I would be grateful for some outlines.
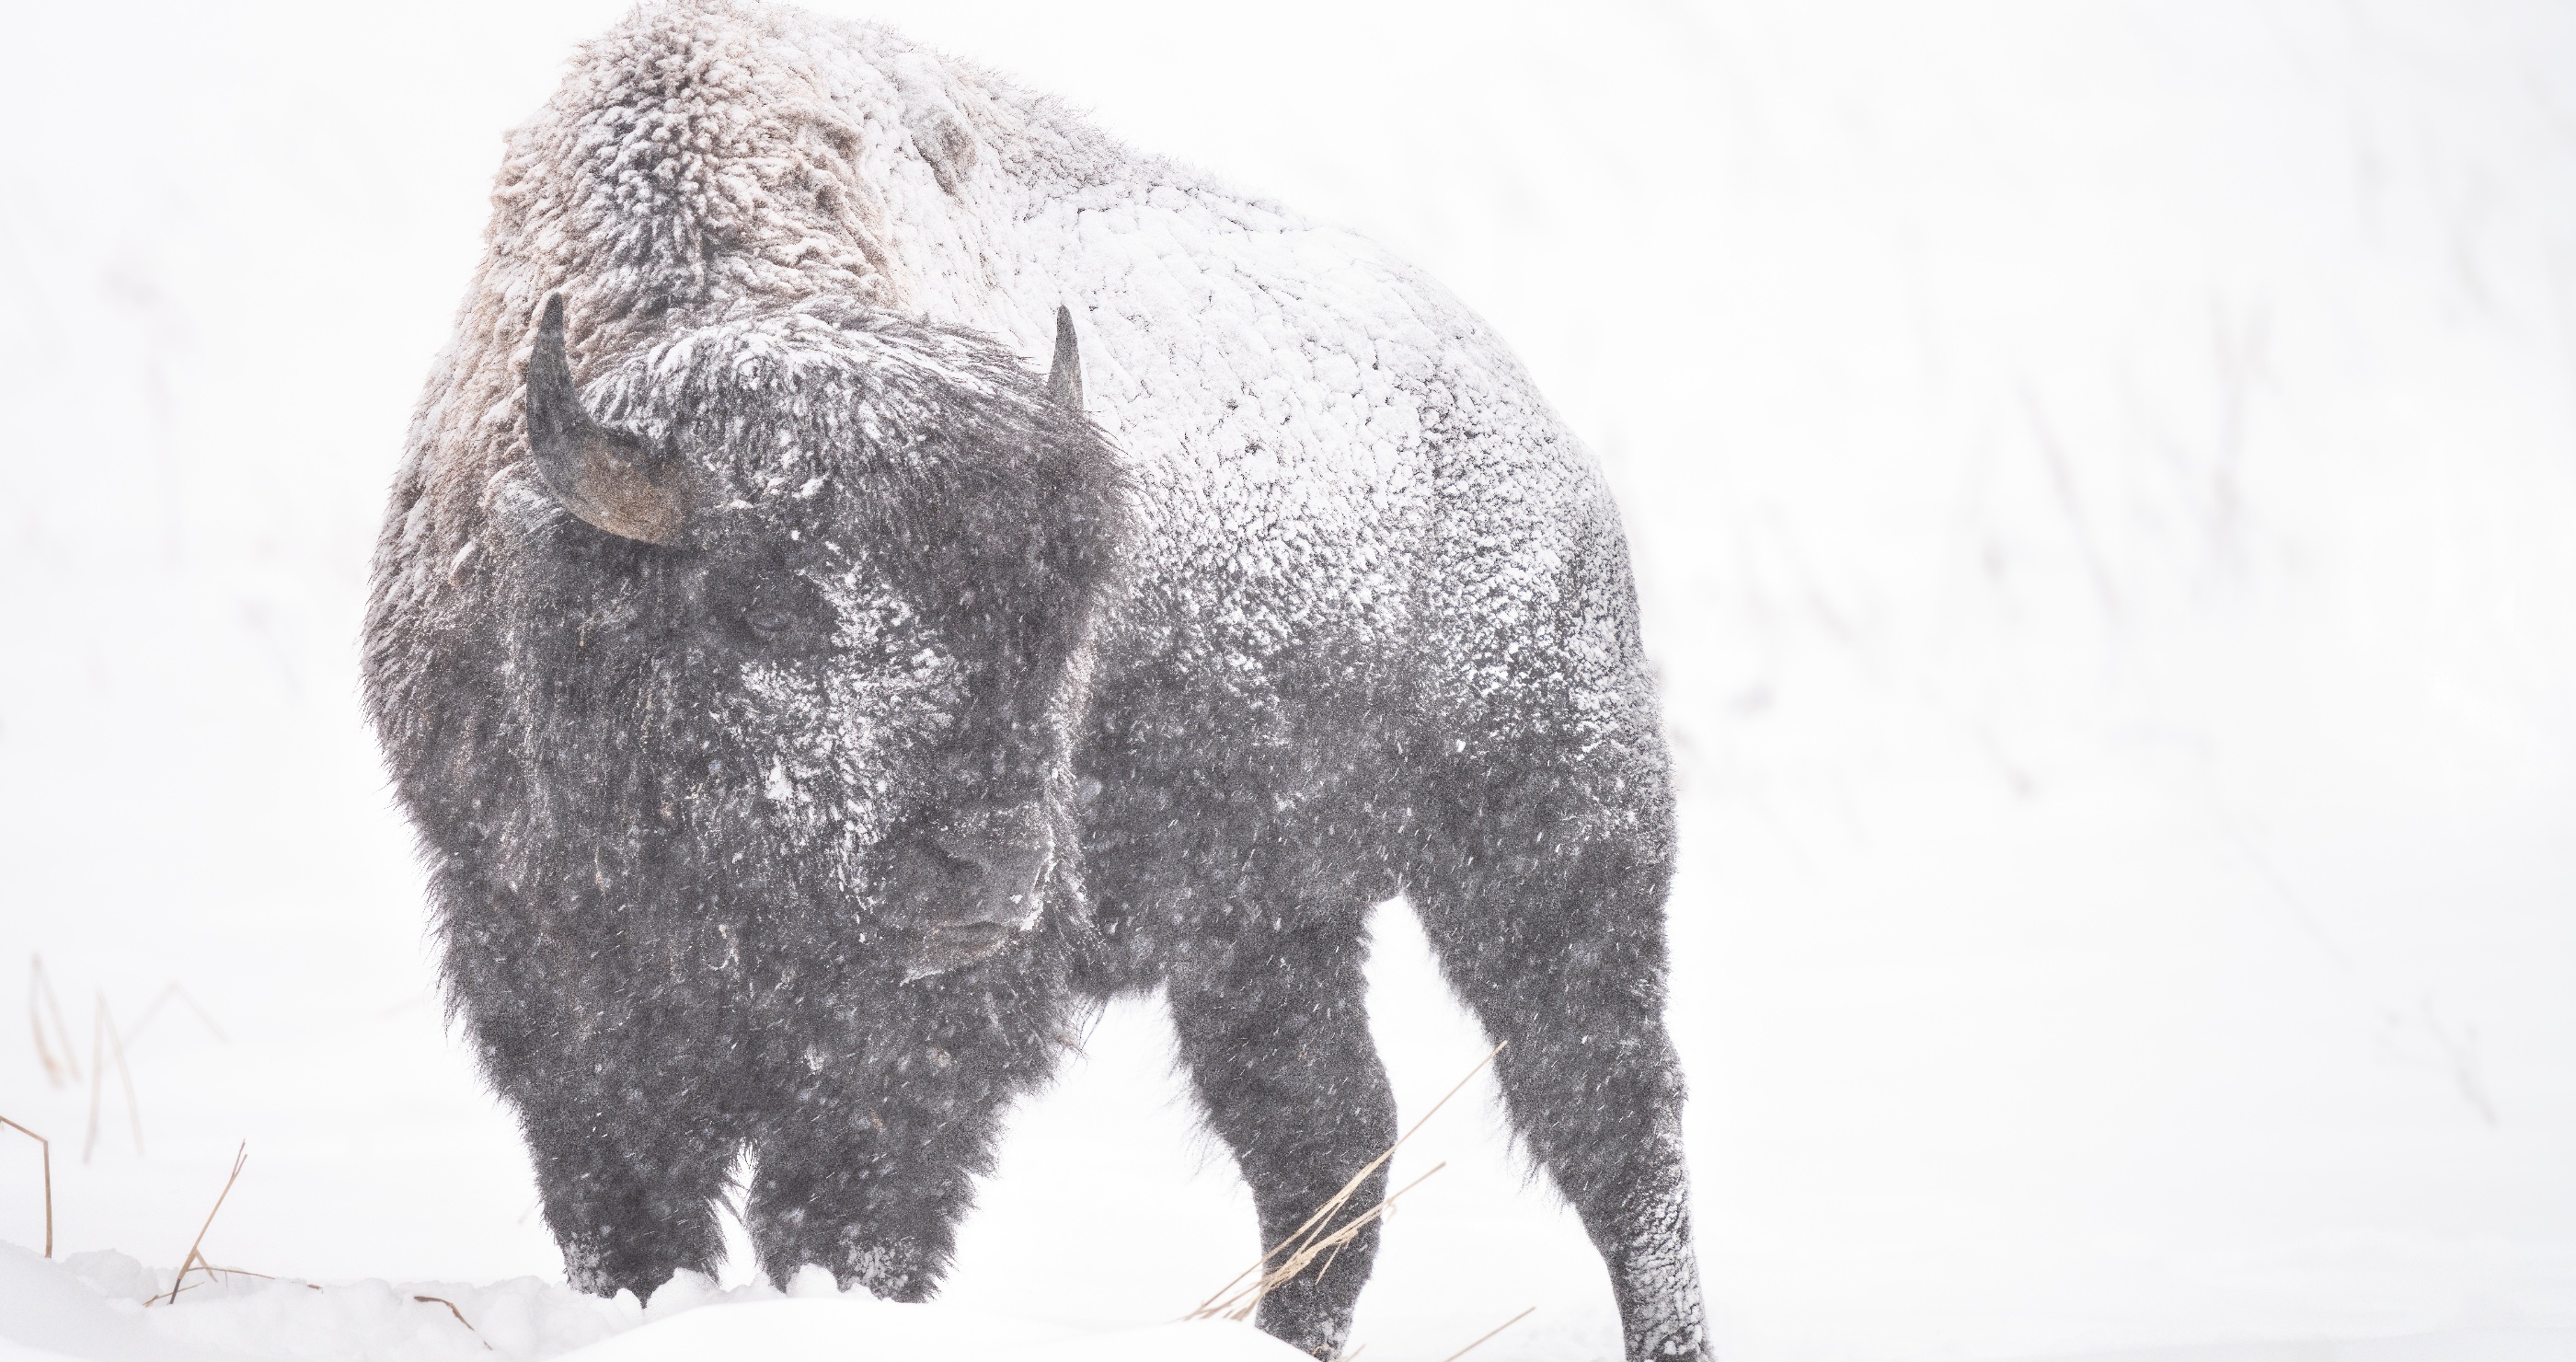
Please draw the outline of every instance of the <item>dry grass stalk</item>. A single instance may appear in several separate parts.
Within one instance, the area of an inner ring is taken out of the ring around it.
[[[1298,1277],[1320,1257],[1325,1261],[1316,1273],[1319,1278],[1362,1229],[1382,1216],[1396,1200],[1446,1166],[1439,1164],[1326,1235],[1300,1242],[1294,1250],[1255,1280],[1219,1301],[1203,1306],[1187,1318],[1220,1318],[1248,1322],[1266,1295]]]
[[[143,1155],[144,1149],[138,1103],[122,1039],[116,1027],[105,995],[102,989],[97,994],[94,1013],[93,1038],[92,1092],[88,1128],[84,1140],[83,1163],[88,1163],[93,1155],[99,1131],[107,1056],[112,1052],[126,1099],[137,1155]]]
[[[236,1267],[220,1267],[212,1264],[200,1254],[196,1257],[197,1268],[211,1276],[247,1275],[270,1281],[280,1280],[275,1275]],[[206,1283],[202,1282],[179,1288],[174,1281],[174,1288],[171,1293],[172,1299],[186,1289],[193,1289]],[[323,1289],[319,1284],[303,1283],[305,1289],[319,1292]]]
[[[192,1255],[208,1275],[247,1275],[270,1281],[279,1280],[275,1275],[236,1267],[218,1267],[206,1262],[192,1250]],[[455,1303],[445,1298],[415,1293],[411,1298],[414,1302],[436,1304],[446,1307],[459,1323],[481,1338],[479,1332],[466,1318]],[[307,1290],[320,1291],[324,1288],[317,1283],[301,1283]],[[182,1289],[174,1280],[174,1288],[170,1294],[173,1299]],[[486,1350],[493,1350],[488,1341],[482,1341]]]
[[[62,1014],[60,1003],[39,955],[32,955],[29,999],[30,1019],[37,1056],[51,1086],[61,1088],[79,1080],[81,1075],[76,1059],[76,1048]],[[49,1042],[46,1023],[49,1016],[52,1024],[52,1035],[61,1042],[62,1052],[58,1058]]]
[[[479,1333],[462,1314],[460,1310],[453,1302],[440,1297],[416,1294],[411,1297],[416,1303],[433,1303],[445,1306],[461,1325],[481,1338]],[[488,1350],[493,1350],[487,1339],[483,1341],[483,1346]]]
[[[1529,1307],[1446,1358],[1441,1362],[1453,1362],[1534,1312],[1535,1307]]]
[[[183,1004],[219,1042],[229,1044],[228,1036],[203,1006],[177,981],[173,979],[153,998],[135,1024],[124,1034],[123,1041],[130,1043],[140,1036],[163,1005],[174,998]]]
[[[196,1268],[210,1277],[240,1275],[246,1275],[270,1281],[280,1280],[276,1275],[232,1267],[219,1267],[211,1264],[200,1255],[196,1261]],[[187,1290],[207,1285],[205,1280],[182,1287],[176,1286],[170,1294],[171,1299]],[[318,1292],[324,1289],[320,1284],[300,1283],[305,1289]]]
[[[168,1294],[168,1300],[175,1301],[181,1284],[191,1267],[204,1267],[211,1277],[215,1270],[203,1257],[201,1251],[203,1240],[246,1162],[246,1141],[237,1150],[237,1155],[225,1184],[185,1257]]]
[[[165,1004],[175,999],[191,1011],[218,1041],[229,1044],[228,1036],[207,1010],[175,979],[154,997],[131,1029],[118,1028],[103,990],[97,992],[93,1016],[93,1062],[89,1071],[92,1089],[89,1118],[83,1146],[83,1163],[93,1159],[103,1114],[104,1084],[111,1056],[124,1094],[137,1155],[145,1153],[138,1099],[125,1047],[142,1034]],[[41,957],[31,955],[30,1018],[39,1060],[53,1086],[60,1087],[81,1077],[75,1048]],[[62,1055],[58,1058],[48,1040],[46,1021],[50,1014],[52,1035],[61,1041]]]
[[[13,1129],[37,1141],[41,1154],[45,1227],[44,1242],[44,1256],[50,1260],[53,1252],[54,1236],[54,1222],[50,1175],[50,1141],[32,1130],[6,1117],[0,1117],[0,1125]]]
[[[1249,1319],[1263,1297],[1298,1274],[1314,1257],[1328,1250],[1333,1256],[1356,1235],[1359,1228],[1383,1212],[1394,1199],[1391,1195],[1335,1233],[1319,1240],[1314,1237],[1349,1203],[1363,1183],[1382,1166],[1509,1044],[1499,1042],[1388,1148],[1362,1168],[1296,1230],[1229,1281],[1184,1319],[1216,1318]],[[1285,1252],[1296,1267],[1272,1268],[1271,1263]],[[1399,1196],[1421,1182],[1419,1178],[1394,1195]],[[1333,1257],[1325,1258],[1328,1269]]]
[[[247,1275],[270,1281],[280,1280],[276,1275],[232,1267],[217,1267],[208,1262],[200,1254],[198,1261],[202,1270],[210,1274],[223,1275]],[[319,1292],[324,1289],[320,1284],[307,1282],[301,1284],[305,1289]],[[178,1293],[174,1289],[173,1296]]]

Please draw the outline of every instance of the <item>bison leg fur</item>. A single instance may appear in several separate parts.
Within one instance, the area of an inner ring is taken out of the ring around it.
[[[850,1042],[839,1059],[804,1063],[761,1123],[745,1219],[764,1274],[781,1289],[804,1264],[830,1269],[841,1288],[864,1287],[880,1299],[917,1303],[933,1296],[953,1257],[957,1226],[972,1206],[975,1176],[991,1173],[1005,1117],[1013,1102],[1045,1080],[1061,1051],[1055,1033],[1062,1023],[1049,993],[1026,1012],[979,1005],[961,1008],[981,1020],[960,1025],[934,1004],[887,1017],[899,1023],[868,1042]],[[937,990],[940,981],[925,981],[909,989]]]
[[[1181,1057],[1213,1130],[1230,1147],[1254,1196],[1264,1248],[1282,1243],[1394,1141],[1396,1134],[1393,1096],[1368,1028],[1364,999],[1363,905],[1333,911],[1342,920],[1321,931],[1312,916],[1254,910],[1241,915],[1249,938],[1200,946],[1205,955],[1176,973],[1167,992]],[[1318,1357],[1334,1357],[1345,1342],[1378,1245],[1379,1227],[1373,1220],[1327,1265],[1321,1263],[1263,1297],[1255,1321],[1262,1330]],[[1315,1228],[1319,1239],[1374,1206],[1384,1194],[1387,1170],[1381,1166],[1366,1178],[1331,1222]]]
[[[881,1299],[918,1303],[932,1297],[954,1253],[955,1228],[973,1202],[972,1168],[983,1163],[982,1147],[989,1144],[915,1109],[886,1102],[859,1103],[853,1125],[849,1106],[832,1102],[813,1118],[791,1117],[787,1127],[762,1139],[746,1209],[746,1223],[765,1275],[780,1288],[807,1263],[825,1266],[844,1290],[860,1286]],[[959,1148],[961,1136],[977,1147]]]
[[[1504,1048],[1495,1062],[1509,1120],[1519,1140],[1575,1209],[1609,1271],[1630,1361],[1706,1358],[1704,1308],[1690,1224],[1681,1130],[1683,1087],[1678,1061],[1663,1023],[1665,954],[1662,905],[1670,860],[1625,840],[1565,841],[1572,818],[1522,821],[1496,817],[1489,807],[1409,893],[1449,983]]]
[[[546,1220],[563,1251],[568,1281],[576,1288],[603,1296],[627,1289],[644,1300],[681,1269],[712,1275],[723,1253],[715,1203],[724,1191],[738,1143],[687,1102],[640,1091],[603,1096],[569,1084],[543,1091],[532,1085],[512,1094],[534,1162]]]

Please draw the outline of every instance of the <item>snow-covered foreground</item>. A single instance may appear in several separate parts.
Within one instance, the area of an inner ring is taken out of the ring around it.
[[[640,1306],[629,1293],[607,1301],[529,1277],[491,1284],[361,1282],[326,1284],[234,1277],[186,1284],[171,1298],[172,1274],[149,1272],[124,1254],[93,1250],[60,1265],[0,1244],[0,1297],[10,1308],[0,1320],[0,1360],[26,1362],[65,1357],[140,1362],[192,1362],[216,1356],[246,1356],[285,1362],[425,1362],[493,1355],[512,1360],[570,1356],[589,1362],[691,1362],[712,1357],[843,1359],[847,1362],[1090,1362],[1263,1362],[1301,1355],[1240,1322],[1207,1320],[1124,1330],[1087,1330],[935,1305],[903,1305],[840,1293],[818,1268],[779,1291],[763,1284],[727,1289],[689,1273]]]
[[[818,1268],[778,1291],[763,1282],[727,1289],[687,1273],[642,1305],[623,1292],[614,1301],[581,1295],[558,1283],[525,1277],[489,1284],[365,1281],[323,1284],[236,1276],[186,1285],[171,1299],[172,1277],[112,1251],[91,1251],[60,1265],[0,1243],[0,1362],[208,1362],[250,1357],[269,1362],[443,1362],[496,1357],[506,1362],[699,1362],[708,1358],[759,1358],[766,1362],[1284,1362],[1304,1355],[1238,1321],[1201,1319],[1135,1328],[1084,1328],[953,1306],[897,1304],[839,1292]],[[2067,1356],[2030,1362],[2559,1362],[2576,1353],[2576,1330],[2486,1328],[2336,1343],[2221,1345]]]
[[[1609,467],[1627,512],[1685,780],[1674,1024],[1694,1088],[1690,1133],[1715,1328],[1738,1362],[1942,1362],[2008,1358],[2407,1362],[2576,1357],[2576,452],[2576,15],[2553,4],[1512,5],[1080,6],[892,0],[869,11],[1096,107],[1113,128],[1388,240],[1494,321]],[[636,1315],[562,1295],[517,1138],[439,1025],[408,845],[355,712],[353,643],[367,549],[404,420],[472,262],[498,139],[620,0],[543,5],[50,7],[14,16],[0,218],[0,1010],[40,951],[82,1074],[54,1082],[18,1022],[0,1038],[0,1113],[53,1137],[59,1254],[113,1251],[170,1272],[247,1140],[251,1159],[206,1240],[214,1263],[347,1286],[195,1289],[136,1324],[131,1275],[4,1261],[0,1338],[69,1356],[140,1357],[161,1344],[276,1358],[483,1351],[427,1293],[526,1355],[581,1346]],[[1256,1253],[1248,1198],[1193,1123],[1153,1007],[1113,1007],[1053,1091],[1021,1113],[937,1313],[830,1305],[828,1330],[1052,1328],[1080,1345],[1175,1321]],[[1603,1276],[1573,1220],[1511,1165],[1481,1080],[1405,1150],[1397,1179],[1448,1164],[1398,1210],[1355,1337],[1373,1359],[1437,1359],[1533,1305],[1475,1359],[1606,1357],[1616,1340]],[[1408,1120],[1482,1053],[1397,906],[1381,914],[1372,1010]],[[0,1241],[41,1243],[35,1147],[0,1131]],[[124,1035],[139,1122],[112,1067],[91,1129],[93,1025],[102,1001]],[[695,1353],[743,1351],[679,1332],[765,1318],[733,1305],[678,1314],[660,1334]],[[35,1336],[36,1305],[96,1328]]]

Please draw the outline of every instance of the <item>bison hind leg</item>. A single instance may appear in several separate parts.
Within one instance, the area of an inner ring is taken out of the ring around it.
[[[1630,1361],[1702,1359],[1707,1345],[1681,1138],[1682,1076],[1663,1018],[1666,969],[1664,902],[1671,871],[1669,811],[1656,797],[1656,782],[1584,785],[1545,763],[1531,763],[1526,781],[1484,784],[1479,798],[1462,802],[1407,890],[1446,979],[1503,1049],[1495,1061],[1509,1122],[1534,1161],[1573,1206],[1609,1270]],[[1629,817],[1616,817],[1621,801],[1594,797],[1604,786],[1632,791]]]

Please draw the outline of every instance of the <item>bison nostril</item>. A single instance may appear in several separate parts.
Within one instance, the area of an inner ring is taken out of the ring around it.
[[[944,834],[934,838],[934,844],[941,854],[960,867],[981,871],[990,870],[995,850],[991,843],[983,839],[953,834]]]

